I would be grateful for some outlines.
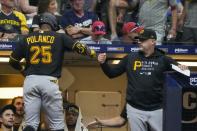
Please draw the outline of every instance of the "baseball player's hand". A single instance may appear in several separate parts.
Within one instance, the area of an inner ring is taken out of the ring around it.
[[[90,49],[87,45],[82,43],[78,41],[73,45],[72,49],[78,53],[80,54],[89,56],[93,58],[94,57],[96,57],[96,53],[94,49]]]
[[[184,70],[188,70],[188,66],[184,65],[178,65],[179,68],[184,71]]]
[[[95,58],[96,57],[96,53],[94,49],[90,49],[86,44],[86,51],[87,53],[86,54],[92,58]]]
[[[106,53],[102,53],[98,55],[98,62],[102,64],[106,61]]]

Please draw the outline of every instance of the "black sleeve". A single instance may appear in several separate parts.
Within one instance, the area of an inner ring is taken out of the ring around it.
[[[75,42],[72,38],[65,34],[62,34],[63,44],[64,42],[64,48],[71,51],[73,47],[73,46],[75,43]]]
[[[113,78],[119,76],[125,72],[126,70],[127,63],[128,59],[128,56],[125,56],[120,62],[119,64],[115,65],[110,67],[107,63],[108,62],[106,62],[102,64],[101,63],[101,67],[103,71],[109,78]]]
[[[20,39],[20,41],[16,43],[16,46],[11,55],[13,58],[19,61],[23,58],[25,58],[26,52],[26,46],[23,38],[21,41]]]
[[[120,116],[126,120],[127,120],[127,114],[126,107],[126,103],[125,105],[120,115]]]
[[[13,51],[10,56],[9,63],[12,67],[18,70],[22,71],[24,69],[22,65],[20,63],[21,59],[24,58],[25,58],[26,50],[26,48],[23,41],[19,41],[21,42],[16,43],[16,47]]]
[[[171,64],[178,65],[177,61],[176,61],[170,57],[166,56],[165,55],[164,60],[165,58],[166,68],[167,66],[166,71],[172,71],[172,68]]]

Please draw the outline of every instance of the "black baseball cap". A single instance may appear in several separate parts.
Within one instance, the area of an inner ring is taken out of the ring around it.
[[[8,105],[6,105],[0,109],[0,115],[1,117],[3,113],[7,110],[12,110],[15,115],[16,113],[16,107],[14,105],[10,104]]]
[[[154,39],[157,40],[156,32],[154,30],[150,29],[145,29],[141,31],[139,35],[140,36],[135,37],[136,40],[143,41],[150,39]]]

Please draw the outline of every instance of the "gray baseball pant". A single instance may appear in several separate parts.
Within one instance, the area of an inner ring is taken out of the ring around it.
[[[127,105],[127,116],[131,131],[162,131],[162,126],[163,116],[162,118],[163,113],[163,109],[160,109],[152,111],[145,111],[139,110],[133,107],[128,104]]]
[[[45,113],[46,117],[49,127],[52,131],[55,130],[65,129],[64,116],[63,109],[63,105],[61,93],[59,90],[59,87],[57,82],[57,78],[49,76],[34,75],[30,75],[25,78],[24,85],[24,94],[23,92],[25,107],[25,121],[26,125],[32,126],[36,131],[40,122],[40,113],[41,107],[43,108]]]

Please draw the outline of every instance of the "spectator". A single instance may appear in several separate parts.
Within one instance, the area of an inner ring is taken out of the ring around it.
[[[0,0],[1,4],[0,21],[0,37],[2,38],[6,38],[10,39],[14,38],[17,34],[21,34],[24,35],[28,34],[29,31],[27,25],[25,16],[21,13],[13,10],[14,6],[14,0]]]
[[[177,7],[176,9],[177,4],[176,0],[165,0],[157,1],[159,0],[154,0],[150,2],[151,1],[146,1],[144,2],[140,0],[140,4],[139,19],[139,23],[145,27],[145,28],[152,29],[155,31],[156,31],[157,37],[157,45],[161,45],[164,37],[165,35],[165,27],[166,17],[166,13],[169,7],[171,7],[172,17],[172,25],[170,30],[169,31],[168,35],[172,38],[176,37],[177,18]]]
[[[165,34],[166,38],[165,36],[164,41],[166,41],[167,45],[169,43],[175,42],[179,42],[181,40],[182,32],[182,28],[177,28],[176,38],[169,34],[168,36],[168,32],[170,31],[172,23],[172,15],[171,8],[169,8],[167,14],[167,19],[165,31],[166,33],[165,32],[166,36]],[[183,12],[183,5],[181,1],[182,0],[176,0],[177,2],[177,23],[179,23],[181,16]]]
[[[87,44],[112,44],[111,41],[110,42],[107,38],[106,40],[103,36],[106,34],[105,24],[101,21],[95,21],[92,26],[92,35],[88,37],[82,39],[81,42]]]
[[[39,23],[41,15],[42,14],[46,12],[48,12],[56,16],[56,17],[60,30],[57,31],[60,32],[64,32],[61,28],[60,23],[61,15],[59,15],[58,11],[57,13],[58,4],[57,6],[57,1],[55,0],[40,0],[38,4],[38,15],[36,15],[33,19],[32,25],[33,31],[37,31],[41,28],[39,28]]]
[[[13,98],[12,101],[12,105],[14,105],[16,109],[15,119],[14,124],[14,130],[18,131],[19,127],[20,129],[21,130],[24,124],[23,120],[24,122],[24,104],[23,97],[18,96],[18,97]]]
[[[66,103],[68,104],[64,104],[65,113],[65,117],[67,128],[66,126],[65,131],[88,131],[88,129],[83,125],[82,121],[82,117],[79,107],[77,105],[70,103]]]
[[[69,11],[64,14],[62,18],[62,26],[65,30],[66,33],[74,39],[81,39],[86,37],[92,34],[92,31],[91,26],[94,21],[98,20],[98,17],[93,12],[89,12],[84,10],[84,0],[71,0],[71,4],[72,8],[71,11]]]
[[[14,119],[15,119],[14,115],[16,112],[16,108],[12,105],[7,105],[3,107],[0,112],[0,123],[2,123],[1,126],[0,131],[13,131]]]
[[[166,56],[164,52],[156,48],[155,49],[156,41],[157,37],[155,31],[149,29],[145,29],[138,37],[139,52],[131,53],[123,58],[123,60],[118,64],[112,67],[106,61],[106,54],[104,53],[98,55],[98,60],[101,65],[103,72],[110,78],[114,78],[121,75],[125,72],[127,73],[127,93],[126,98],[127,104],[126,108],[128,121],[130,125],[131,131],[162,131],[162,125],[163,117],[162,119],[163,109],[163,96],[164,72],[172,70],[171,64],[178,64],[177,62],[170,58]],[[182,65],[177,65],[183,70],[187,69],[187,67]]]
[[[197,41],[197,14],[196,16],[197,12],[197,1],[195,0],[186,0],[184,6],[184,8],[182,16],[180,21],[179,22],[179,27],[180,27],[184,25],[183,29],[183,33],[182,40],[184,42],[189,42],[196,43]]]
[[[124,108],[121,113],[120,116],[114,117],[110,119],[100,120],[102,119],[94,118],[97,120],[88,124],[88,128],[98,128],[99,126],[110,127],[121,127],[125,125],[127,121],[127,117],[126,106],[125,104]]]
[[[137,37],[140,32],[143,31],[144,28],[133,22],[128,22],[124,24],[122,30],[123,35],[121,39],[120,37],[120,40],[121,44],[133,44],[134,41],[135,43],[135,37]]]
[[[123,22],[122,19],[123,21],[123,16],[125,12],[125,10],[126,9],[129,5],[128,6],[128,1],[126,0],[110,0],[109,3],[108,13],[110,26],[111,32],[111,40],[116,40],[118,38],[116,30],[117,22]],[[115,9],[120,8],[122,9],[120,9],[118,10],[118,14],[119,13],[117,17],[117,10]],[[122,8],[126,8],[124,9],[123,10]]]
[[[70,0],[61,0],[59,6],[60,4],[60,14],[64,14],[64,12],[66,12],[71,9],[71,7]]]
[[[26,16],[32,17],[37,14],[37,7],[36,6],[32,6],[29,4],[29,0],[15,0],[15,3],[16,7],[15,7],[17,11],[24,13]]]

